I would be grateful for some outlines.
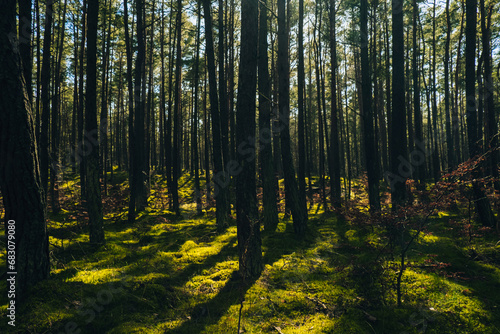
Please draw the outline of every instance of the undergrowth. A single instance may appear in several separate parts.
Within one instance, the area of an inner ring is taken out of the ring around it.
[[[89,246],[85,214],[79,205],[77,177],[62,185],[63,209],[58,215],[51,215],[48,227],[50,237],[51,273],[50,279],[37,285],[31,292],[29,302],[18,311],[15,330],[7,326],[6,316],[7,298],[3,294],[0,299],[2,318],[0,332],[27,333],[237,333],[241,293],[244,297],[241,318],[241,331],[248,333],[500,333],[500,262],[498,237],[473,224],[463,225],[464,212],[442,212],[431,217],[427,227],[408,252],[407,267],[402,278],[403,307],[397,308],[395,286],[398,269],[397,256],[387,245],[388,239],[382,227],[349,219],[341,215],[325,212],[316,202],[310,208],[309,233],[305,239],[295,239],[291,220],[282,213],[277,232],[263,234],[264,270],[259,278],[243,285],[237,274],[238,262],[236,227],[231,225],[223,234],[217,234],[213,209],[204,201],[204,215],[196,216],[192,197],[193,181],[189,174],[184,174],[180,181],[182,216],[176,216],[169,209],[165,183],[160,177],[153,178],[148,208],[138,214],[136,222],[130,225],[126,220],[128,182],[123,172],[116,171],[104,200],[106,244],[97,248]],[[5,252],[0,257],[2,272],[0,288],[5,292]],[[363,192],[362,182],[357,181],[353,187],[354,195],[360,197]]]

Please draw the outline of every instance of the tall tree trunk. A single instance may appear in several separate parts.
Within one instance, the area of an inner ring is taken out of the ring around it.
[[[203,122],[204,130],[204,159],[205,173],[206,195],[207,207],[211,196],[210,175],[210,143],[208,139],[209,137],[209,127],[210,129],[209,122],[210,122],[209,117],[207,110],[207,86],[208,88],[207,79],[208,75],[205,71],[204,79],[203,92],[203,112],[204,118]],[[206,52],[204,58],[204,62],[206,65]]]
[[[406,180],[410,175],[408,171],[404,170],[403,161],[406,161],[407,142],[406,138],[406,115],[405,94],[404,89],[405,85],[404,68],[404,39],[403,0],[392,0],[392,20],[393,50],[392,61],[393,65],[392,80],[393,89],[392,100],[392,134],[390,138],[390,144],[391,172],[390,178],[392,209],[397,210],[399,206],[404,206],[406,202],[406,189],[405,184]]]
[[[235,84],[234,80],[235,56],[235,43],[234,39],[235,23],[235,5],[234,0],[230,0],[229,19],[230,23],[229,31],[228,52],[229,50],[228,69],[228,91],[229,111],[230,141],[231,144],[230,149],[230,155],[231,159],[235,159],[236,149],[236,130],[235,117],[234,94],[234,88]]]
[[[195,198],[197,214],[199,215],[202,214],[202,208],[200,184],[199,171],[199,161],[198,138],[198,112],[199,72],[199,65],[200,59],[199,55],[200,41],[200,32],[201,10],[201,3],[198,3],[197,14],[197,22],[196,43],[196,47],[194,75],[194,97],[193,101],[194,105],[193,116],[193,126],[192,140],[191,144],[193,152],[193,159],[195,182]]]
[[[260,155],[259,159],[260,163],[262,179],[263,195],[263,223],[265,231],[275,231],[278,225],[278,218],[273,163],[272,148],[271,143],[272,139],[271,124],[271,85],[268,67],[268,50],[267,35],[268,31],[267,24],[267,5],[266,0],[259,3],[260,11],[260,16],[258,70],[259,104],[259,147]]]
[[[217,228],[219,232],[223,231],[228,225],[228,219],[227,196],[226,194],[230,176],[224,171],[223,164],[223,156],[221,132],[221,122],[219,110],[219,105],[217,88],[214,45],[212,31],[212,19],[210,7],[210,0],[203,0],[205,23],[207,66],[208,71],[210,104],[212,119],[213,149],[214,169],[213,175],[214,185],[214,196],[216,200],[216,220]]]
[[[261,248],[260,225],[258,214],[256,192],[255,132],[256,128],[255,122],[257,71],[258,23],[258,5],[256,1],[250,0],[242,0],[241,17],[241,46],[238,85],[237,116],[237,161],[240,172],[237,174],[236,191],[237,226],[239,257],[239,271],[243,278],[258,276],[263,268]]]
[[[469,155],[471,159],[475,158],[480,152],[480,148],[478,144],[477,129],[477,119],[475,79],[476,34],[477,16],[477,0],[466,0],[466,48],[465,53],[466,89],[467,131],[468,137]],[[483,188],[475,179],[473,182],[473,194],[479,219],[484,226],[495,227],[495,218],[492,212],[488,198],[485,196]],[[474,173],[478,176],[479,170]]]
[[[330,36],[330,51],[332,67],[331,72],[331,131],[329,156],[332,156],[329,160],[330,179],[331,191],[331,201],[333,206],[337,208],[341,206],[341,194],[340,171],[340,156],[339,133],[337,99],[337,85],[336,81],[337,69],[336,33],[336,13],[335,0],[330,0],[329,9],[330,28],[329,32]]]
[[[133,181],[133,161],[135,140],[134,129],[134,89],[132,71],[133,64],[132,55],[132,50],[130,38],[128,19],[128,5],[126,0],[124,3],[124,26],[125,36],[126,58],[127,68],[126,72],[126,76],[128,91],[128,108],[129,112],[128,119],[128,127],[129,141],[128,145],[129,151],[129,160],[128,167],[129,175],[130,193],[133,187],[132,183]]]
[[[42,62],[41,53],[41,47],[40,10],[40,5],[39,0],[35,0],[36,30],[37,31],[36,36],[37,51],[36,54],[36,89],[35,112],[35,136],[38,144],[40,141],[40,119],[41,115],[40,110],[40,104],[41,76],[41,60]],[[85,13],[82,14],[85,16]],[[40,148],[37,149],[40,151]]]
[[[280,123],[281,145],[281,150],[285,183],[285,191],[286,201],[292,213],[294,230],[298,236],[303,236],[307,226],[307,217],[300,203],[294,165],[291,150],[289,124],[290,118],[289,91],[289,35],[287,27],[286,10],[286,5],[285,0],[278,0],[278,63],[279,89],[279,111]]]
[[[60,159],[59,155],[60,137],[60,132],[59,125],[61,118],[61,107],[61,85],[62,75],[61,66],[64,50],[64,42],[66,18],[67,0],[65,0],[62,16],[62,23],[60,26],[58,52],[55,71],[55,88],[54,86],[55,94],[53,99],[52,116],[52,142],[51,140],[52,161],[50,165],[50,173],[51,183],[50,187],[52,212],[57,214],[60,210],[58,182],[59,181]]]
[[[313,35],[314,40],[315,58],[315,65],[316,87],[318,119],[318,128],[319,150],[319,166],[320,182],[322,201],[325,211],[328,211],[328,207],[326,199],[325,174],[325,146],[323,118],[321,99],[321,76],[319,67],[320,59],[320,45],[321,41],[316,39],[316,33],[318,29],[316,27],[316,23],[315,21]],[[316,4],[316,12],[315,19],[317,20],[318,16],[318,12],[320,4]]]
[[[29,103],[32,104],[33,93],[32,82],[32,71],[33,67],[32,50],[32,16],[31,12],[32,2],[31,0],[19,0],[19,24],[18,28],[19,32],[19,52],[21,56],[23,73],[26,84],[26,90],[28,94]]]
[[[450,50],[451,28],[451,22],[449,4],[450,0],[446,0],[446,10],[445,8],[447,25],[446,34],[444,64],[445,102],[446,135],[447,146],[448,170],[449,170],[455,165],[454,150],[452,143],[451,117],[450,108],[450,89],[449,68]]]
[[[463,161],[464,152],[460,148],[460,134],[459,136],[460,128],[459,105],[459,79],[460,81],[459,75],[461,71],[461,49],[463,37],[464,28],[465,6],[465,0],[461,0],[462,15],[461,16],[460,32],[459,34],[455,70],[455,74],[454,107],[452,111],[452,126],[453,144],[456,149],[455,159],[453,167],[457,167],[458,163]]]
[[[182,108],[182,88],[181,84],[182,76],[182,51],[181,47],[182,23],[182,0],[177,0],[177,17],[176,30],[177,34],[176,41],[176,58],[175,75],[174,98],[173,125],[173,139],[172,152],[173,176],[172,178],[173,208],[176,214],[180,214],[178,194],[178,182],[180,170],[180,163],[179,158],[181,153],[180,148],[180,135]]]
[[[134,107],[134,139],[133,170],[132,186],[129,205],[129,221],[132,222],[135,220],[135,212],[141,210],[146,206],[147,194],[144,175],[145,159],[144,140],[145,136],[144,131],[144,118],[145,110],[143,90],[143,80],[145,68],[145,48],[144,25],[144,0],[138,0],[136,3],[137,27],[137,48],[138,48],[135,68],[134,97],[135,106]]]
[[[51,42],[53,14],[53,0],[48,0],[46,7],[46,13],[44,29],[43,54],[42,70],[41,75],[41,91],[42,107],[41,128],[39,149],[40,151],[40,167],[42,186],[44,193],[44,200],[46,203],[48,188],[49,166],[49,131],[50,109],[50,74],[51,52]]]
[[[491,151],[488,161],[489,174],[494,178],[498,178],[498,150],[496,149],[498,146],[498,127],[495,113],[494,98],[494,88],[492,76],[491,51],[491,19],[493,8],[493,4],[490,4],[487,15],[486,12],[484,0],[480,0],[481,18],[482,42],[484,69],[484,75],[483,94],[486,119],[485,132],[485,150],[491,150]],[[500,190],[500,181],[494,181],[495,189]]]
[[[374,136],[374,120],[375,116],[372,110],[372,89],[370,79],[370,66],[368,51],[369,46],[368,35],[368,0],[361,0],[360,16],[361,34],[361,66],[362,88],[362,111],[364,135],[363,137],[364,141],[366,167],[368,178],[368,190],[370,209],[372,211],[380,211],[379,178],[377,167],[379,163],[375,148],[376,144]]]
[[[416,174],[416,178],[422,186],[425,181],[426,175],[426,162],[425,145],[424,141],[421,106],[419,64],[420,53],[417,36],[418,36],[418,18],[420,13],[417,0],[413,0],[413,24],[412,39],[413,49],[412,62],[413,92],[413,101],[415,132],[415,140],[416,144],[414,149],[411,153],[411,161],[415,166]]]
[[[100,171],[103,182],[104,194],[107,194],[107,172],[108,138],[108,105],[107,82],[109,78],[107,75],[110,64],[111,30],[111,0],[109,3],[109,10],[107,7],[107,0],[103,3],[105,9],[102,22],[102,43],[103,63],[101,77],[101,100],[100,129],[101,141],[100,139],[101,149],[101,156]]]
[[[228,174],[226,170],[230,159],[229,155],[228,130],[228,124],[229,120],[228,113],[227,84],[224,67],[225,65],[224,39],[225,35],[224,22],[224,0],[219,0],[218,21],[219,34],[218,43],[219,87],[219,98],[220,118],[221,142],[223,162],[222,166],[225,173],[226,178],[225,182],[229,184],[231,175]],[[229,187],[228,191],[224,192],[226,204],[226,208],[229,215],[231,211],[229,192]]]
[[[298,91],[298,176],[299,198],[299,203],[305,216],[307,216],[306,185],[305,178],[306,161],[305,132],[305,121],[304,90],[305,80],[304,57],[303,35],[304,7],[304,0],[299,0],[299,13],[298,42],[298,83],[297,87]]]
[[[148,194],[151,187],[151,171],[156,165],[155,157],[156,147],[155,149],[156,127],[155,120],[153,76],[154,72],[154,46],[155,16],[155,9],[156,3],[154,0],[152,4],[149,43],[149,69],[147,101],[146,135],[145,152],[146,157],[145,168],[145,174]]]
[[[87,0],[83,0],[82,34],[80,48],[79,83],[78,124],[78,146],[75,160],[79,162],[80,181],[82,205],[86,196],[86,183],[85,179],[86,171],[85,161],[83,154],[85,149],[84,136],[85,121],[84,120],[85,105],[84,82],[84,70],[86,34],[87,30],[86,28],[87,12]]]
[[[173,168],[172,143],[173,103],[172,97],[173,87],[174,63],[174,57],[177,32],[176,31],[177,25],[173,23],[174,19],[174,15],[169,15],[169,44],[170,46],[169,59],[168,90],[168,101],[167,120],[165,141],[167,159],[166,164],[167,174],[166,172],[167,179],[167,183],[171,197],[170,209],[173,209],[174,198],[178,199],[178,195],[177,191],[174,192],[175,187],[174,187],[172,178]],[[173,10],[173,0],[171,0],[170,2],[171,14]]]
[[[5,211],[4,221],[6,238],[9,245],[14,242],[16,264],[11,266],[8,260],[6,269],[9,279],[12,272],[16,272],[15,278],[16,294],[15,303],[25,303],[28,289],[40,281],[48,278],[50,265],[48,237],[45,219],[45,204],[41,182],[34,126],[29,94],[25,79],[20,51],[17,47],[16,16],[16,1],[0,0],[0,23],[0,61],[2,65],[0,70],[0,143],[0,189],[2,194]],[[9,249],[8,254],[9,260],[13,254]],[[14,235],[15,239],[11,239],[10,235]]]
[[[73,40],[74,46],[73,63],[74,69],[73,76],[74,74],[73,89],[73,109],[72,120],[71,141],[70,146],[72,151],[74,155],[76,154],[77,142],[77,129],[78,107],[78,46],[77,40],[78,36],[78,27],[75,15],[73,15],[73,20],[74,24],[73,29]],[[76,161],[72,161],[72,172],[76,174]]]
[[[165,41],[165,26],[164,1],[162,1],[161,10],[161,16],[160,39],[160,55],[161,67],[160,100],[159,112],[160,114],[160,153],[160,168],[162,172],[165,170],[166,163],[165,159],[166,139],[166,124],[165,101],[165,53],[164,49]]]
[[[86,157],[86,201],[89,218],[90,236],[90,242],[94,244],[102,244],[105,240],[103,226],[103,220],[101,196],[99,177],[99,146],[97,118],[97,34],[99,7],[98,0],[88,0],[88,27],[87,50],[87,82],[86,99],[85,118],[86,144],[90,146],[90,152]]]

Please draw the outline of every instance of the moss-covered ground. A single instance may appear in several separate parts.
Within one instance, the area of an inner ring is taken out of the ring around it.
[[[483,233],[475,226],[477,234],[465,233],[459,217],[447,212],[431,217],[428,228],[411,248],[408,255],[409,266],[403,274],[403,306],[397,308],[395,286],[398,269],[398,247],[390,249],[383,229],[377,226],[349,221],[331,213],[325,213],[314,203],[310,209],[309,234],[300,240],[294,236],[291,219],[282,216],[277,232],[263,234],[263,255],[265,267],[259,279],[243,280],[237,275],[238,265],[236,227],[231,225],[223,234],[217,234],[213,209],[206,210],[202,216],[196,216],[192,199],[192,179],[186,174],[181,180],[182,215],[178,217],[169,211],[163,181],[155,177],[148,207],[132,225],[126,221],[127,182],[123,173],[116,172],[104,201],[106,244],[97,248],[89,246],[85,216],[78,204],[77,179],[71,180],[62,187],[63,211],[57,215],[51,215],[49,224],[51,265],[50,279],[37,285],[32,291],[28,303],[17,311],[16,328],[8,327],[6,318],[7,298],[3,293],[0,299],[0,333],[237,333],[238,321],[242,333],[500,333],[500,245],[496,233]],[[0,258],[3,278],[0,282],[0,290],[5,292],[5,252]]]

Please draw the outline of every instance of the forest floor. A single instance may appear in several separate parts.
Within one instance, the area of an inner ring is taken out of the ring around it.
[[[7,297],[3,292],[0,298],[1,333],[237,333],[238,322],[243,333],[500,333],[500,243],[497,233],[460,223],[465,213],[440,212],[429,220],[428,227],[410,248],[407,260],[409,264],[402,277],[402,306],[397,308],[395,284],[399,266],[400,247],[390,247],[384,228],[367,222],[354,222],[332,213],[325,213],[314,203],[310,209],[309,234],[299,241],[294,235],[291,219],[282,216],[277,232],[263,234],[262,248],[265,268],[257,280],[243,280],[237,276],[238,264],[236,226],[231,226],[222,234],[216,234],[214,208],[197,217],[191,199],[192,181],[186,173],[181,180],[182,215],[178,217],[168,210],[165,184],[158,178],[154,179],[148,208],[139,214],[134,225],[127,222],[127,182],[125,173],[116,172],[104,199],[106,245],[95,248],[89,245],[85,216],[78,202],[78,179],[70,179],[61,187],[62,213],[49,216],[51,267],[50,279],[37,285],[31,293],[28,303],[17,312],[15,328],[8,326],[6,317]],[[0,290],[6,292],[5,255],[4,251],[0,256]],[[358,184],[353,193],[361,196],[365,189]]]

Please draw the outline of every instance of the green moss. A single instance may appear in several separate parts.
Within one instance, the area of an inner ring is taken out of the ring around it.
[[[460,220],[455,214],[443,212],[430,220],[429,230],[418,238],[408,253],[402,288],[404,302],[402,308],[397,308],[394,284],[399,269],[398,246],[394,251],[395,259],[388,251],[388,240],[383,227],[358,225],[324,212],[315,204],[310,211],[309,234],[302,241],[293,236],[292,219],[281,219],[276,233],[263,234],[264,269],[259,279],[238,279],[237,227],[232,226],[222,233],[217,233],[212,207],[203,217],[196,216],[192,195],[194,178],[186,172],[179,180],[183,217],[179,218],[167,209],[165,199],[166,180],[154,175],[148,209],[139,213],[135,224],[126,223],[126,212],[121,208],[108,208],[105,221],[106,245],[96,248],[89,245],[87,227],[75,218],[75,211],[70,207],[50,217],[49,229],[52,259],[51,279],[39,284],[34,288],[28,305],[18,311],[24,316],[15,329],[19,332],[60,332],[68,322],[75,322],[84,333],[236,333],[241,299],[243,303],[241,323],[245,333],[281,332],[289,333],[419,333],[425,320],[425,333],[497,333],[500,326],[500,315],[497,311],[500,295],[494,293],[500,284],[499,247],[493,235],[475,236],[471,242],[457,229],[450,230],[449,218]],[[113,291],[111,300],[104,305],[90,324],[79,312],[107,291]],[[115,191],[122,191],[128,187],[125,172],[114,171]],[[6,316],[7,299],[3,294],[0,298],[0,315]],[[363,190],[363,181],[355,180],[352,185],[355,193]],[[71,179],[63,185],[71,190],[78,184],[78,179]],[[5,265],[5,253],[0,253],[0,265]],[[2,321],[0,333],[9,330]],[[311,181],[316,187],[319,181],[315,176]],[[0,289],[5,290],[6,282],[2,279]]]

